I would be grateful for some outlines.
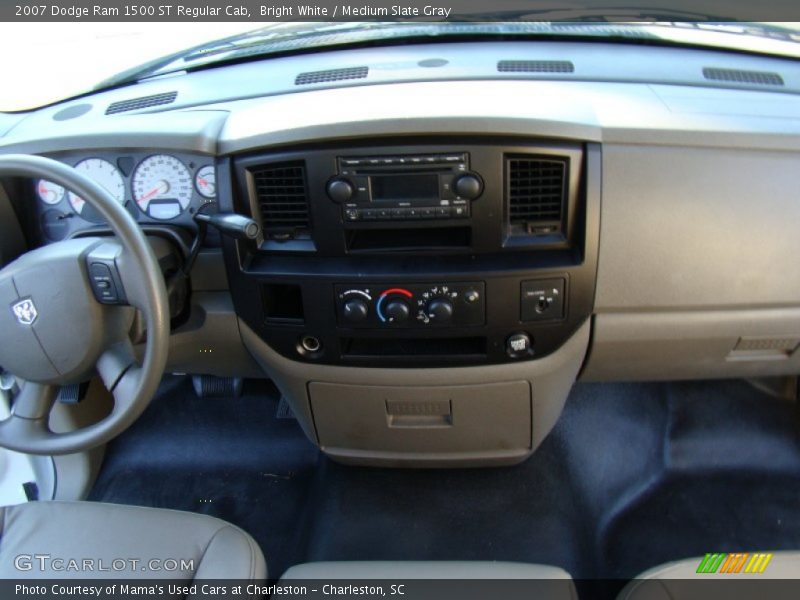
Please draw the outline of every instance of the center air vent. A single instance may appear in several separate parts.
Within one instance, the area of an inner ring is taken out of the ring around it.
[[[562,232],[564,226],[567,191],[567,180],[568,162],[567,158],[552,158],[528,156],[511,156],[506,158],[506,175],[507,187],[509,236],[558,234]]]
[[[780,86],[784,86],[784,80],[778,73],[758,71],[752,71],[718,68],[705,67],[703,70],[704,77],[709,80],[726,82],[744,84],[761,85]]]
[[[177,92],[171,92],[136,98],[128,100],[115,102],[109,105],[105,112],[106,115],[116,114],[136,110],[162,105],[171,104],[177,99]]]
[[[502,72],[535,73],[574,73],[574,65],[571,61],[553,60],[502,60],[497,63],[497,71]]]
[[[303,160],[286,163],[264,165],[250,169],[258,209],[260,213],[262,227],[268,239],[285,240],[310,237],[310,225],[305,166]]]
[[[320,71],[300,73],[295,80],[295,85],[304,85],[326,83],[344,80],[359,79],[367,78],[369,70],[367,66],[363,66]]]

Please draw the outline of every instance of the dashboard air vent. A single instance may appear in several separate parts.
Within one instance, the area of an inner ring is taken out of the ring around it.
[[[306,85],[354,79],[362,79],[368,77],[369,68],[365,66],[360,67],[354,67],[320,71],[300,73],[295,80],[295,85]]]
[[[142,109],[162,105],[172,104],[177,99],[177,91],[165,93],[141,97],[128,100],[115,102],[109,105],[105,112],[106,115],[116,114],[129,111]]]
[[[497,71],[501,72],[534,73],[574,73],[574,65],[571,61],[551,60],[502,60],[497,63]]]
[[[270,164],[250,169],[262,226],[267,239],[286,240],[298,238],[308,238],[310,233],[310,223],[306,182],[305,164],[302,160],[286,163]]]
[[[734,83],[759,85],[780,86],[784,86],[784,79],[777,73],[772,72],[752,71],[718,68],[704,67],[703,74],[706,79],[710,80]]]
[[[508,205],[509,235],[538,235],[560,233],[563,229],[567,192],[567,183],[568,160],[564,158],[529,156],[511,156],[506,158],[506,174]]]

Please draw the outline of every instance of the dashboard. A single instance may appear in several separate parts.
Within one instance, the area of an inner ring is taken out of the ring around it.
[[[643,380],[780,375],[800,372],[800,275],[791,260],[800,250],[794,224],[800,220],[800,65],[795,61],[706,50],[560,42],[474,42],[343,50],[257,61],[180,74],[77,99],[24,115],[0,115],[0,152],[41,153],[86,171],[119,199],[149,233],[179,232],[185,252],[198,232],[193,215],[208,210],[244,215],[261,225],[258,239],[208,239],[192,272],[188,316],[173,329],[170,370],[230,377],[269,376],[278,385],[308,436],[337,460],[367,464],[509,464],[530,454],[554,425],[574,380]],[[4,181],[4,187],[30,246],[105,231],[82,201],[42,181]]]

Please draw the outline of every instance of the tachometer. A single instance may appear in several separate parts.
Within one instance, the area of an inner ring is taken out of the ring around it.
[[[141,211],[153,218],[163,220],[175,218],[188,208],[192,195],[192,179],[189,170],[179,159],[168,155],[155,155],[147,158],[139,164],[134,173],[132,182],[134,198]]]
[[[212,199],[216,197],[216,179],[214,166],[207,165],[199,169],[195,178],[195,185],[197,190],[200,195],[207,199]]]
[[[97,158],[89,158],[78,163],[74,168],[93,180],[110,193],[113,198],[121,205],[125,205],[125,185],[123,177],[120,171],[108,161]],[[83,199],[70,191],[68,197],[73,210],[87,220],[95,222],[102,221],[102,216],[91,206],[86,203]]]
[[[57,205],[64,197],[67,190],[61,186],[46,180],[39,180],[36,186],[38,197],[45,203],[51,205]]]

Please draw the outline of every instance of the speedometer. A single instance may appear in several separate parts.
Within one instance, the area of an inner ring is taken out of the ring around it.
[[[164,220],[175,218],[188,208],[192,197],[192,177],[186,166],[177,158],[167,155],[155,155],[147,158],[139,164],[134,173],[132,182],[134,199],[142,212],[155,219]]]
[[[75,169],[93,180],[110,193],[113,198],[121,205],[125,205],[125,184],[122,175],[118,169],[108,161],[97,158],[90,158],[77,163]],[[89,205],[80,197],[72,192],[68,192],[68,198],[73,210],[87,220],[96,222],[102,221],[102,217],[93,207]]]

